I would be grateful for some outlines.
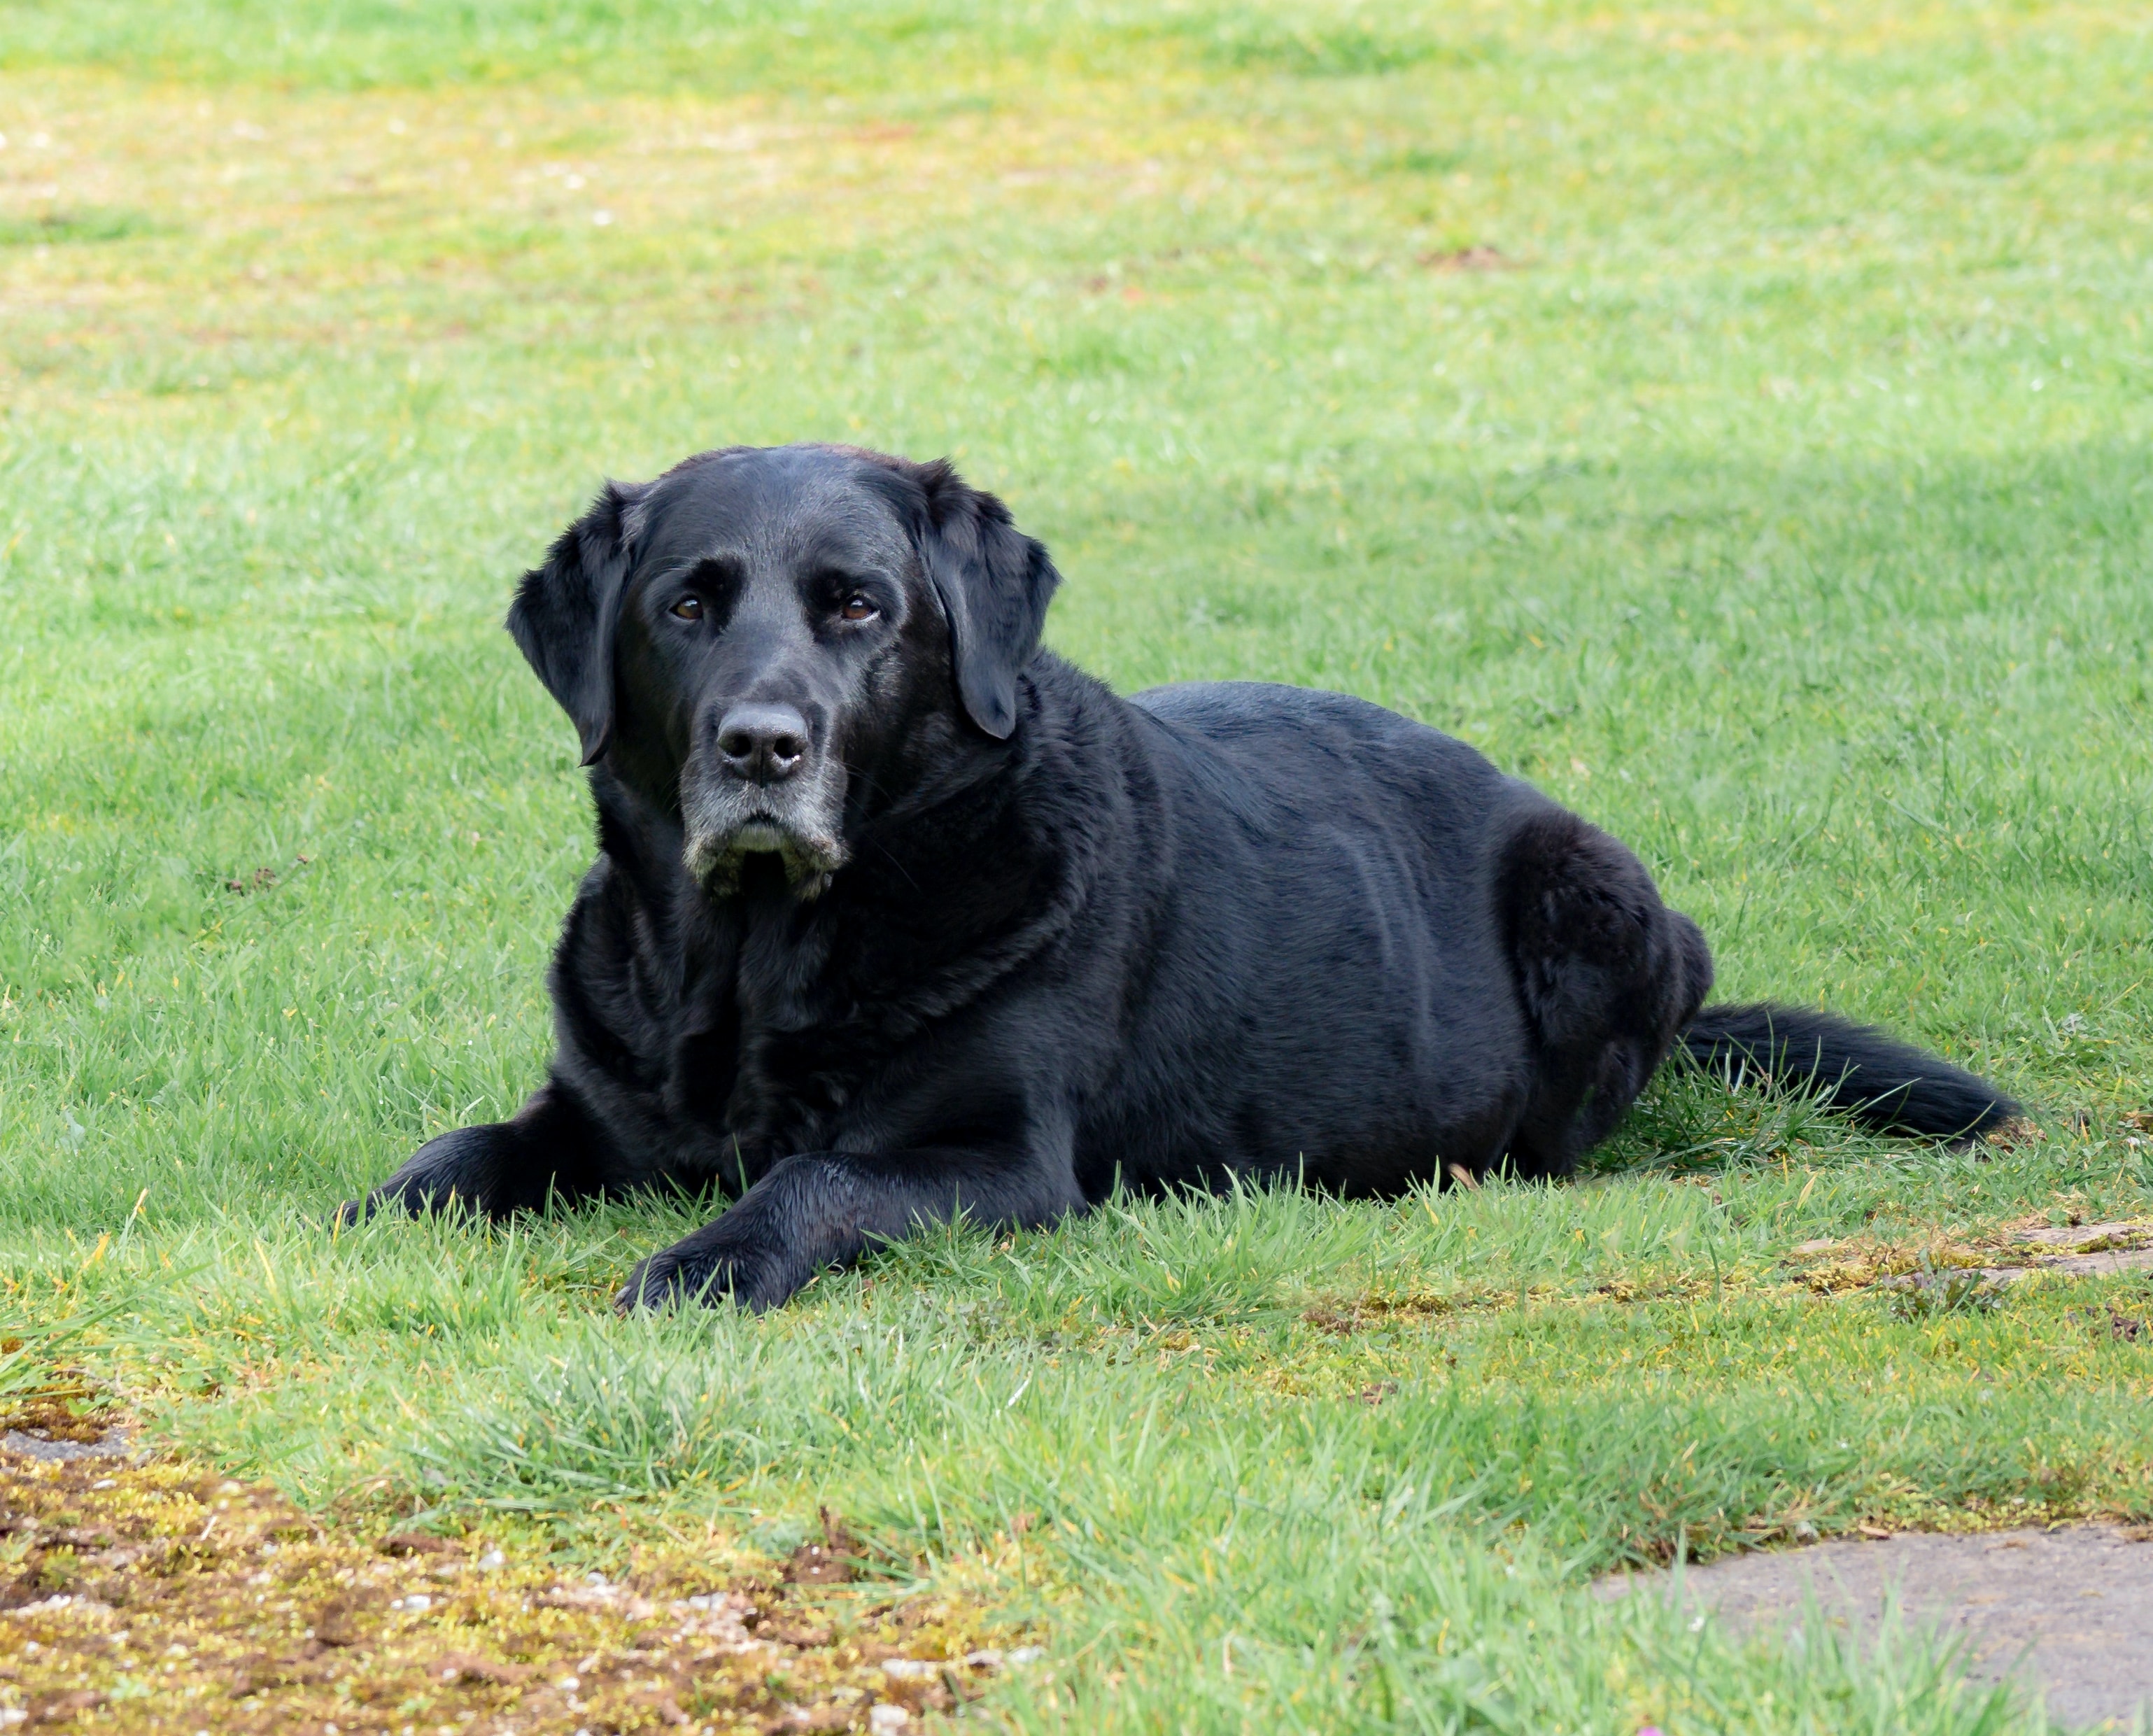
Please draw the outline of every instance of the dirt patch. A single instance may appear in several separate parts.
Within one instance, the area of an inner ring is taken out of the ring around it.
[[[255,868],[251,873],[226,878],[223,883],[226,889],[233,893],[247,893],[275,888],[280,882],[280,871],[273,867],[264,865]],[[292,868],[285,873],[296,873],[309,866],[313,858],[302,853],[297,857]]]
[[[824,1530],[824,1540],[803,1542],[788,1559],[783,1577],[787,1583],[806,1585],[847,1584],[855,1578],[861,1550],[857,1541],[825,1507],[820,1514]]]
[[[1677,1277],[1654,1281],[1612,1280],[1596,1285],[1591,1293],[1593,1298],[1625,1305],[1671,1301],[1697,1300],[1711,1293],[1713,1286],[1708,1279]]]
[[[2088,1326],[2095,1339],[2115,1342],[2153,1341],[2153,1319],[2143,1313],[2131,1313],[2110,1301],[2100,1311],[2068,1311],[2066,1317]]]
[[[1887,1592],[1895,1592],[1909,1621],[1961,1642],[1961,1664],[1974,1679],[1995,1682],[2013,1676],[2044,1693],[2049,1715],[2072,1727],[2128,1723],[2140,1708],[2153,1708],[2153,1532],[2105,1525],[1963,1535],[1900,1535],[1873,1541],[1836,1541],[1799,1550],[1751,1554],[1688,1570],[1679,1581],[1681,1594],[1743,1631],[1799,1632],[1813,1596],[1822,1619],[1865,1639],[1878,1630]],[[1594,1588],[1602,1598],[1676,1591],[1672,1574],[1612,1576]]]
[[[118,1732],[280,1732],[282,1736],[351,1736],[442,1728],[481,1736],[539,1732],[899,1730],[926,1710],[947,1708],[1038,1653],[994,1632],[971,1606],[933,1595],[899,1599],[803,1580],[715,1576],[688,1552],[644,1560],[616,1582],[540,1555],[513,1555],[481,1540],[405,1531],[376,1538],[321,1525],[267,1487],[225,1479],[181,1462],[114,1456],[47,1441],[43,1454],[0,1452],[0,1723]],[[832,1521],[822,1551],[852,1574],[854,1545]]]
[[[1400,1296],[1366,1295],[1359,1297],[1336,1300],[1305,1311],[1301,1317],[1306,1323],[1331,1336],[1348,1336],[1399,1321],[1427,1321],[1453,1312],[1459,1305],[1455,1298],[1427,1293],[1415,1293]]]
[[[1440,272],[1480,272],[1517,269],[1519,264],[1491,245],[1476,244],[1451,251],[1431,252],[1419,256],[1418,262],[1425,268]]]

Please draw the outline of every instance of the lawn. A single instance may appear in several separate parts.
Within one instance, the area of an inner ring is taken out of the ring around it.
[[[79,1651],[83,1729],[509,1730],[865,1727],[869,1695],[946,1701],[867,1643],[1004,1657],[949,1673],[981,1716],[1023,1728],[1942,1733],[2046,1728],[2037,1706],[1972,1688],[1924,1636],[1789,1647],[1588,1588],[1606,1570],[1870,1530],[2153,1516],[2153,1335],[2146,1278],[2029,1281],[1995,1305],[1918,1309],[1868,1280],[2003,1247],[2015,1224],[2153,1218],[2153,16],[2125,1],[1321,5],[537,0],[0,0],[0,1387],[128,1417],[169,1456],[115,1490],[175,1538],[229,1477],[316,1595],[344,1597],[377,1665],[226,1692],[246,1621],[208,1614],[160,1678],[114,1647]],[[1805,1107],[1666,1077],[1582,1179],[1350,1204],[1289,1194],[1125,1203],[1046,1235],[939,1235],[823,1279],[780,1314],[614,1320],[609,1291],[711,1203],[625,1204],[495,1229],[385,1220],[332,1237],[326,1214],[441,1129],[506,1113],[540,1077],[550,1046],[543,966],[592,834],[573,736],[498,628],[512,581],[596,487],[713,445],[807,437],[954,457],[1052,547],[1066,578],[1050,640],[1124,690],[1185,677],[1255,677],[1351,690],[1459,735],[1629,842],[1713,939],[1724,995],[1807,1000],[1881,1021],[1997,1078],[2033,1110],[2016,1138],[1961,1153],[1865,1138]],[[647,1600],[746,1588],[797,1632],[638,1690],[597,1574]],[[518,1591],[389,1601],[387,1533],[498,1554]],[[450,1641],[589,1677],[581,1693],[389,1662]],[[773,1586],[828,1514],[863,1564],[852,1584]],[[0,1538],[8,1602],[66,1589],[73,1554]],[[67,1684],[0,1657],[0,1717]],[[174,1573],[243,1583],[203,1531]]]

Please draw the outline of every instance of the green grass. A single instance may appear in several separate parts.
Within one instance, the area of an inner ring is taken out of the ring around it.
[[[2152,872],[2153,30],[2128,5],[889,6],[135,4],[0,5],[0,1308],[33,1350],[74,1356],[177,1443],[311,1502],[412,1505],[600,1555],[693,1516],[781,1553],[822,1501],[920,1572],[987,1561],[1007,1606],[1046,1621],[1051,1663],[995,1703],[1022,1726],[1675,1731],[2033,1729],[2037,1713],[1967,1692],[1921,1635],[1865,1653],[1750,1647],[1643,1600],[1591,1601],[1596,1571],[1851,1527],[2153,1514],[2153,1351],[2089,1327],[2090,1297],[2140,1310],[2145,1285],[2028,1287],[1993,1311],[1918,1315],[1787,1282],[1789,1248],[1850,1235],[1907,1262],[2034,1213],[2153,1211],[2147,921]],[[496,627],[510,582],[604,475],[643,476],[707,445],[827,436],[958,459],[1052,544],[1068,582],[1050,637],[1115,684],[1245,675],[1351,689],[1460,734],[1631,842],[1714,940],[1725,994],[1810,1000],[1892,1024],[2023,1095],[2044,1138],[1966,1156],[1861,1139],[1825,1117],[1664,1080],[1583,1182],[1356,1206],[1276,1194],[1116,1209],[1046,1237],[938,1236],[826,1280],[777,1317],[614,1322],[603,1299],[636,1258],[693,1224],[688,1206],[608,1209],[496,1233],[400,1222],[330,1240],[321,1216],[435,1132],[519,1102],[547,1053],[543,962],[591,835],[571,734]]]

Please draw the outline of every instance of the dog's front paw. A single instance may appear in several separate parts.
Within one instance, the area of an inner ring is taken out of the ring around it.
[[[325,1222],[332,1235],[354,1230],[384,1213],[453,1215],[471,1209],[471,1204],[449,1183],[435,1187],[425,1185],[422,1180],[400,1182],[394,1176],[360,1199],[347,1199],[337,1206]]]
[[[414,1203],[387,1187],[377,1187],[362,1198],[346,1199],[338,1205],[326,1219],[326,1227],[333,1237],[341,1233],[354,1231],[388,1211],[411,1209]]]
[[[713,1306],[729,1301],[758,1311],[781,1305],[799,1287],[799,1280],[787,1277],[781,1261],[765,1250],[722,1242],[704,1231],[653,1255],[637,1266],[613,1299],[615,1311],[626,1315],[639,1308],[662,1309],[697,1301]]]

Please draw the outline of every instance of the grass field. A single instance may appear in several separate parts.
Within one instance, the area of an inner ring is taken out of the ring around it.
[[[839,1631],[874,1597],[940,1598],[957,1628],[1045,1647],[972,1709],[1024,1728],[1945,1733],[2044,1728],[2037,1707],[1969,1690],[1925,1638],[1788,1649],[1585,1589],[1601,1571],[1850,1530],[2153,1515],[2153,1336],[2145,1280],[2022,1285],[1995,1309],[1895,1310],[1859,1280],[1996,1245],[2011,1224],[2153,1215],[2153,16],[2127,3],[1214,4],[313,0],[0,4],[0,1314],[18,1393],[65,1367],[193,1464],[275,1486],[357,1548],[393,1527],[467,1535],[531,1573],[766,1575],[832,1511],[872,1552],[881,1590],[830,1593]],[[605,476],[643,476],[702,446],[799,437],[954,456],[1053,547],[1066,580],[1050,639],[1118,686],[1238,675],[1346,688],[1462,735],[1631,843],[1714,940],[1725,995],[1809,1000],[1884,1021],[1998,1079],[2033,1108],[2025,1138],[1965,1153],[1874,1141],[1795,1106],[1665,1079],[1583,1180],[1348,1205],[1288,1195],[1130,1204],[1045,1236],[944,1235],[823,1279],[781,1315],[616,1321],[605,1297],[694,1208],[624,1205],[493,1231],[388,1221],[332,1240],[323,1215],[438,1131],[517,1103],[548,1053],[542,965],[591,837],[573,735],[497,628],[511,581]],[[690,1723],[866,1715],[812,1672],[685,1705]],[[426,1687],[261,1728],[434,1728]],[[81,1728],[196,1729],[194,1711],[117,1689]],[[627,1698],[593,1729],[659,1728]]]

